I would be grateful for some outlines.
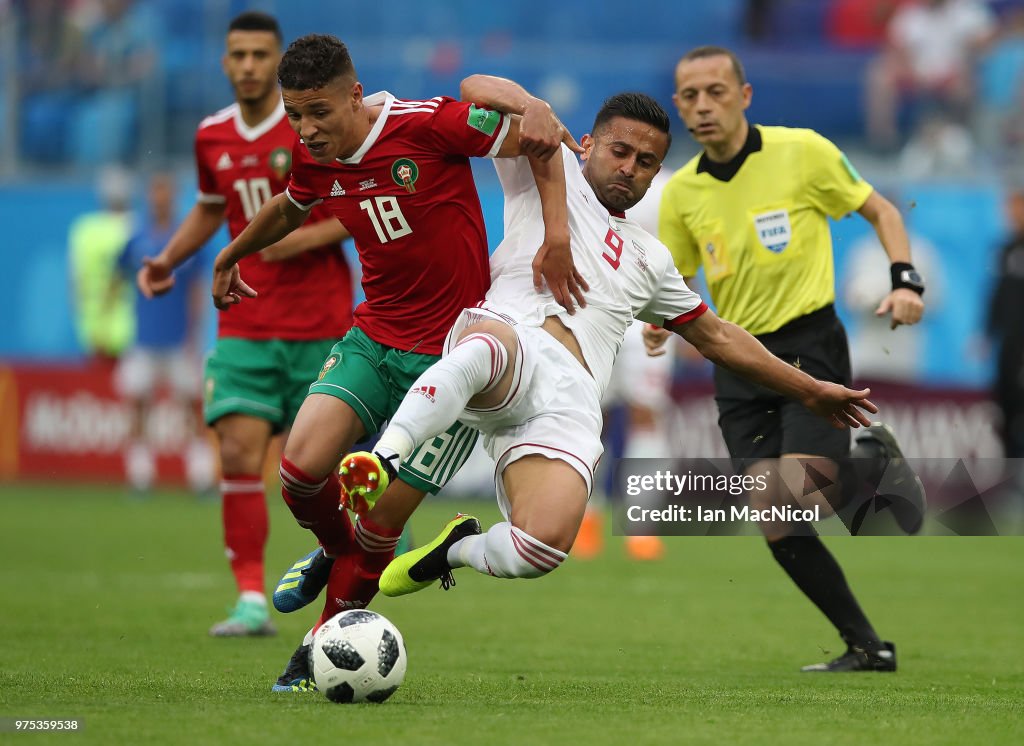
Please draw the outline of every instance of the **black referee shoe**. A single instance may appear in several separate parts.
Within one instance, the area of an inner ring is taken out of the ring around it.
[[[879,647],[872,649],[850,644],[845,653],[829,662],[809,665],[801,668],[801,672],[895,672],[897,668],[895,645],[891,642],[881,642]]]
[[[880,493],[888,497],[890,502],[888,507],[901,530],[910,536],[916,534],[922,529],[926,505],[926,493],[922,482],[907,462],[900,447],[895,435],[889,426],[877,421],[856,436],[856,442],[871,441],[884,451],[885,464],[882,481],[878,488]]]

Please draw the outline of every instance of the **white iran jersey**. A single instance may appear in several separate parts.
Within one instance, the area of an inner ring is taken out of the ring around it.
[[[667,320],[679,323],[700,315],[706,308],[700,297],[687,287],[674,265],[668,248],[621,213],[612,214],[601,204],[583,174],[574,153],[562,145],[562,156],[566,180],[570,242],[576,268],[591,287],[585,295],[587,306],[570,315],[554,299],[547,287],[538,294],[533,285],[532,261],[544,238],[544,224],[538,191],[527,157],[493,160],[505,194],[504,239],[490,259],[492,285],[486,295],[486,305],[506,313],[521,323],[539,327],[548,316],[555,316],[573,332],[602,394],[609,383],[613,363],[628,325],[636,318],[660,325]]]

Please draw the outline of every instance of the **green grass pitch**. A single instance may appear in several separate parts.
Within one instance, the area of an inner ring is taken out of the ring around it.
[[[24,736],[25,743],[301,744],[629,744],[1017,744],[1024,743],[1024,538],[852,538],[827,540],[880,632],[899,646],[899,674],[801,675],[797,667],[835,655],[840,644],[828,624],[785,578],[758,538],[670,538],[666,560],[642,565],[624,560],[620,540],[611,539],[604,555],[592,562],[571,561],[547,579],[504,582],[461,570],[457,588],[377,601],[374,606],[404,631],[410,666],[404,686],[384,705],[335,706],[318,694],[274,695],[268,690],[310,622],[313,611],[277,617],[278,638],[213,640],[205,632],[235,599],[222,549],[218,505],[175,492],[158,493],[143,502],[114,489],[6,485],[0,488],[0,717],[85,718],[83,733]],[[272,495],[272,532],[268,561],[268,584],[311,543]],[[476,511],[486,524],[497,516],[492,501],[458,505],[436,501],[423,507],[412,523],[419,540],[431,538],[458,506]],[[23,736],[7,733],[0,740],[20,744]]]

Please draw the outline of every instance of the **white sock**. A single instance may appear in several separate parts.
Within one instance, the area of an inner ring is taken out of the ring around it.
[[[466,337],[453,348],[450,353],[425,371],[412,386],[379,440],[375,450],[387,458],[396,453],[401,461],[406,461],[416,446],[445,431],[458,419],[473,395],[491,390],[500,380],[508,364],[505,346],[493,334],[475,333]]]
[[[125,471],[130,486],[134,489],[143,491],[151,488],[156,475],[156,464],[151,450],[146,443],[131,443],[125,453]]]
[[[447,559],[452,568],[469,566],[482,573],[501,578],[533,578],[542,576],[555,569],[566,559],[566,554],[539,541],[507,522],[503,522],[494,525],[484,534],[465,537],[448,549]]]
[[[212,490],[215,484],[217,471],[214,453],[208,442],[205,438],[196,438],[189,445],[185,454],[186,479],[193,492],[201,493]]]

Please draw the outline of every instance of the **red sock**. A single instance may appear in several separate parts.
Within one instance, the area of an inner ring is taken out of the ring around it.
[[[353,539],[353,526],[346,510],[340,510],[340,483],[336,474],[330,474],[325,478],[318,480],[308,475],[284,457],[279,468],[282,484],[282,496],[299,525],[312,531],[316,536],[327,554],[340,558],[351,546]]]
[[[366,607],[377,594],[379,577],[393,558],[402,531],[378,526],[368,519],[361,518],[355,528],[355,543],[352,551],[337,559],[332,568],[327,587],[325,606],[317,627],[339,612],[349,609]]]
[[[264,571],[263,556],[269,530],[268,514],[262,479],[257,475],[225,475],[220,485],[225,548],[240,592],[252,591],[264,593]]]

